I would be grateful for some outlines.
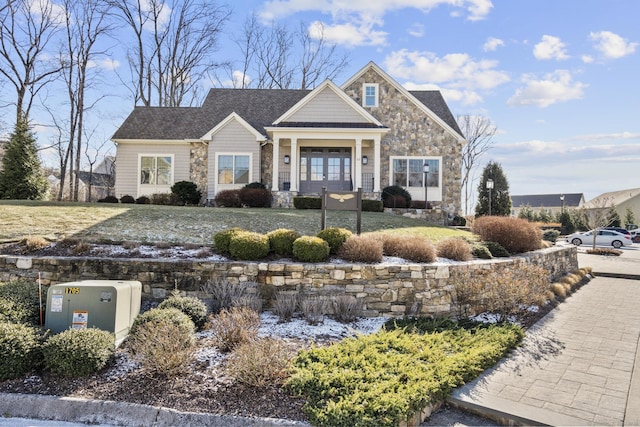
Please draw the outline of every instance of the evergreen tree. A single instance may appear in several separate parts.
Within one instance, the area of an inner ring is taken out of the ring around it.
[[[489,214],[489,189],[487,189],[487,183],[488,179],[492,179],[494,184],[491,190],[491,215],[498,216],[510,216],[512,205],[509,193],[509,185],[506,177],[499,163],[490,161],[484,169],[482,175],[478,188],[478,202],[476,206],[476,217]]]
[[[36,141],[26,120],[20,119],[16,125],[14,133],[10,135],[10,140],[6,146],[3,160],[3,168],[0,172],[0,199],[16,199],[43,200],[48,194],[49,185],[41,166],[40,160],[37,154]]]
[[[633,210],[629,207],[626,208],[625,217],[625,226],[628,225],[634,225],[635,223],[635,216]]]

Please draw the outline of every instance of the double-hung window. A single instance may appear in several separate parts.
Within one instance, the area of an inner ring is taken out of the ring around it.
[[[363,107],[378,107],[379,95],[379,85],[376,83],[364,83],[363,88]]]
[[[222,154],[218,156],[218,184],[248,184],[250,176],[250,155]]]
[[[174,160],[173,155],[146,155],[139,155],[139,194],[144,195],[156,193],[162,193],[169,192],[172,184],[173,186],[173,168]]]

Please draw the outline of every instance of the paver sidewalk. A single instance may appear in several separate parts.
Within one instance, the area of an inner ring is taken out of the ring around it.
[[[635,408],[640,406],[640,394],[633,392],[637,387],[640,365],[636,370],[636,387],[632,387],[632,376],[637,357],[640,334],[640,281],[612,278],[596,277],[553,310],[529,331],[522,346],[506,359],[474,381],[454,391],[449,403],[519,424],[566,425],[638,425],[640,419]]]

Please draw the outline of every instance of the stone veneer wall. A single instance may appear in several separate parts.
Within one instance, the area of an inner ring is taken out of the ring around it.
[[[192,142],[190,150],[190,180],[197,185],[197,189],[201,191],[203,201],[206,201],[208,190],[208,146],[203,142]]]
[[[554,247],[507,259],[447,264],[326,264],[239,262],[212,262],[189,260],[169,260],[94,258],[61,258],[0,256],[0,282],[21,278],[37,279],[39,272],[44,285],[91,279],[137,280],[143,283],[143,294],[145,298],[161,299],[167,296],[176,285],[184,294],[207,298],[199,291],[205,282],[224,277],[232,283],[255,282],[266,290],[292,290],[304,295],[328,296],[338,294],[352,295],[364,301],[366,316],[401,316],[418,307],[421,314],[445,316],[456,312],[454,286],[450,279],[456,272],[481,269],[518,269],[521,263],[530,263],[544,267],[552,280],[578,268],[576,247],[563,248]]]
[[[379,83],[379,106],[375,108],[367,108],[367,111],[391,129],[381,140],[381,189],[389,185],[390,156],[442,156],[441,168],[442,172],[442,203],[434,203],[450,214],[455,215],[460,211],[461,189],[461,155],[463,143],[448,132],[436,122],[430,118],[385,79],[371,69],[345,89],[345,93],[361,105],[362,101],[362,89],[364,83]]]

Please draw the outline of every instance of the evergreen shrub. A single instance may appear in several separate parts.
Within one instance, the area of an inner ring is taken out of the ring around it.
[[[394,185],[396,186],[389,186],[385,187],[382,191],[382,200],[385,208],[405,208],[410,206],[412,198],[410,194],[407,190],[400,186]]]
[[[272,201],[272,195],[271,191],[263,188],[248,188],[246,187],[239,190],[238,195],[239,201],[241,206],[256,208],[270,208]]]
[[[208,311],[206,304],[198,298],[174,294],[160,303],[158,309],[174,308],[179,310],[188,316],[193,322],[195,326],[199,329],[203,327],[207,321]]]
[[[115,338],[112,333],[95,328],[70,329],[50,337],[42,346],[45,368],[53,374],[65,377],[80,377],[89,375],[99,371],[113,361],[115,350]]]
[[[36,282],[20,279],[2,283],[0,283],[0,308],[0,321],[6,321],[16,323],[27,323],[35,326],[39,325],[40,313],[39,287]],[[42,286],[43,304],[43,311],[46,300],[47,286]]]
[[[17,378],[30,371],[37,369],[42,361],[40,348],[41,344],[41,338],[38,328],[24,324],[13,323],[5,321],[0,321],[0,365],[0,381]]]
[[[103,198],[102,198],[97,201],[99,203],[112,203],[116,204],[120,202],[119,201],[117,197],[113,196],[107,196]]]
[[[337,254],[346,240],[352,235],[352,232],[344,228],[333,227],[329,227],[317,233],[317,237],[319,237],[324,240],[329,244],[331,254]]]
[[[492,259],[493,257],[487,246],[481,243],[477,243],[472,245],[472,254],[475,258],[484,259]]]
[[[383,202],[379,200],[362,199],[362,211],[367,212],[383,212],[384,208]]]
[[[145,196],[139,196],[135,201],[136,204],[149,204],[151,203],[151,199],[149,197]]]
[[[214,234],[214,245],[216,250],[219,254],[228,255],[231,253],[229,248],[232,237],[237,234],[246,231],[242,229],[237,227],[236,227],[223,230]]]
[[[130,335],[135,335],[138,327],[147,323],[156,323],[162,320],[166,320],[177,326],[186,334],[193,334],[195,331],[195,325],[188,315],[176,308],[166,308],[162,309],[158,308],[153,308],[137,316],[134,321],[130,329]]]
[[[232,256],[238,259],[245,260],[257,260],[266,257],[269,253],[269,239],[266,235],[259,233],[246,231],[238,233],[232,235],[229,245],[229,251]]]
[[[174,184],[171,188],[171,192],[177,197],[181,205],[199,205],[202,197],[202,194],[195,183],[188,181],[179,181]]]
[[[125,195],[120,198],[120,203],[125,204],[133,204],[137,201],[136,200],[133,196],[129,195]]]
[[[330,249],[329,244],[324,240],[319,237],[309,236],[302,236],[294,241],[293,246],[293,255],[299,260],[305,262],[320,262],[325,260],[329,257]]]
[[[487,241],[483,242],[484,245],[489,251],[492,256],[497,258],[502,257],[510,257],[511,255],[501,244],[496,242],[490,241]]]
[[[223,190],[215,194],[214,198],[215,206],[219,207],[238,208],[242,206],[240,200],[239,194],[239,190]]]
[[[293,243],[297,238],[301,237],[300,233],[294,230],[288,229],[278,229],[268,232],[267,236],[269,240],[269,244],[272,251],[278,255],[285,256],[289,256],[293,254]]]
[[[293,198],[294,207],[297,209],[321,209],[322,205],[321,197],[315,197],[297,196]]]

